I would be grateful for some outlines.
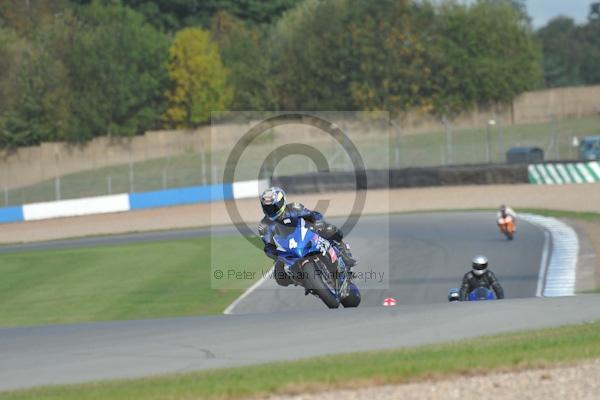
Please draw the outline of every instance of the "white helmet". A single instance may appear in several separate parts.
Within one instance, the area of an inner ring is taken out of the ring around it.
[[[472,264],[472,271],[474,275],[480,276],[484,274],[486,272],[488,264],[488,260],[485,256],[481,255],[480,255],[473,257]]]

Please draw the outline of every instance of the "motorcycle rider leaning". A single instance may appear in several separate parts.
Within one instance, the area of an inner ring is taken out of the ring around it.
[[[495,275],[491,270],[487,269],[488,265],[488,259],[484,256],[475,256],[472,261],[472,270],[468,272],[464,275],[462,285],[460,289],[460,297],[461,301],[467,300],[469,293],[470,293],[477,288],[481,287],[485,287],[491,290],[495,293],[497,299],[504,299],[504,292],[502,287],[498,281]]]
[[[503,204],[504,205],[501,205],[499,210],[497,214],[497,218],[498,220],[506,218],[508,216],[512,217],[515,228],[516,230],[516,221],[517,215],[515,211],[511,208]]]
[[[343,236],[343,232],[333,225],[327,223],[320,212],[310,210],[306,208],[301,204],[296,202],[288,204],[286,200],[286,195],[282,188],[272,187],[263,192],[260,196],[260,201],[264,216],[259,225],[258,230],[260,236],[264,244],[264,251],[267,256],[275,261],[273,275],[277,283],[282,286],[287,286],[294,283],[285,271],[283,262],[277,260],[277,256],[276,247],[272,239],[272,230],[276,224],[288,218],[301,218],[313,224],[320,236],[330,241],[336,248],[340,250],[340,256],[343,260],[346,267],[350,268],[357,264],[352,257],[349,246],[342,241]]]

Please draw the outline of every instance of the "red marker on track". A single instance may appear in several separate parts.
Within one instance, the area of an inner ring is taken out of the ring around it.
[[[395,298],[385,298],[383,302],[383,306],[389,307],[390,306],[394,306],[398,303],[397,302]]]

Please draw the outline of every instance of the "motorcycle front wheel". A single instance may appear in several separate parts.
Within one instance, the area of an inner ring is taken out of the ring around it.
[[[334,309],[339,307],[340,303],[333,290],[325,281],[326,278],[320,268],[316,264],[314,261],[305,264],[302,269],[304,284],[305,288],[318,296],[325,304],[329,309]]]

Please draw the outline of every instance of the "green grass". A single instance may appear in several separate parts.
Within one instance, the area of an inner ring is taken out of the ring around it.
[[[539,209],[534,209],[528,208],[526,209],[520,209],[519,212],[524,212],[536,214],[546,216],[558,218],[569,218],[581,220],[589,222],[600,223],[600,213],[592,212],[578,212],[557,210]]]
[[[589,222],[600,223],[600,213],[592,212],[582,212],[548,209],[526,208],[518,208],[515,210],[517,214],[524,213],[528,213],[557,218],[571,218]],[[396,214],[417,214],[425,212],[428,213],[451,213],[458,212],[456,213],[467,212],[497,212],[499,209],[489,208],[471,208],[467,209],[444,209],[428,210],[424,211],[420,210],[414,211],[404,211]]]
[[[230,149],[205,154],[204,161],[201,154],[188,153],[173,157],[149,160],[132,164],[133,182],[130,182],[130,165],[126,164],[107,167],[62,176],[60,182],[61,199],[103,195],[111,193],[137,192],[204,184],[219,181]],[[495,127],[490,130],[491,158],[492,162],[504,162],[506,149],[513,146],[535,145],[541,147],[546,153],[546,159],[571,159],[577,157],[577,149],[571,147],[572,136],[583,136],[600,133],[600,117],[587,117],[543,123]],[[385,136],[363,138],[352,135],[353,140],[368,168],[408,167],[415,166],[434,166],[448,163],[446,152],[446,132],[439,131],[419,134],[401,135],[397,141],[392,132],[392,137]],[[475,129],[455,129],[453,133],[452,160],[454,164],[487,163],[487,137],[486,126]],[[34,185],[7,191],[7,197],[0,196],[0,206],[55,200],[55,180],[49,180]],[[260,166],[276,144],[268,140],[248,148],[241,160],[243,167],[236,172],[236,179],[256,179]],[[348,160],[331,141],[310,142],[326,155],[333,169],[349,169]],[[278,175],[314,171],[313,163],[300,156],[289,156],[275,169]]]
[[[258,396],[282,392],[303,392],[331,387],[354,387],[372,384],[401,383],[417,379],[442,377],[505,369],[540,367],[555,363],[560,363],[600,357],[600,322],[472,339],[454,343],[387,351],[348,354],[316,358],[292,362],[271,363],[255,366],[132,380],[110,381],[79,385],[44,388],[0,394],[1,399],[78,399],[113,400],[137,398],[182,400],[187,399],[216,399]]]
[[[271,264],[260,251],[240,237],[222,237],[187,240],[157,242],[61,250],[50,250],[0,254],[0,326],[40,325],[54,323],[151,318],[214,314],[221,313],[252,281],[232,281],[228,286],[212,280],[211,265],[226,265],[228,269],[241,267],[238,260],[244,260],[243,269],[254,271],[268,268]],[[211,250],[220,256],[218,260],[211,260]]]

